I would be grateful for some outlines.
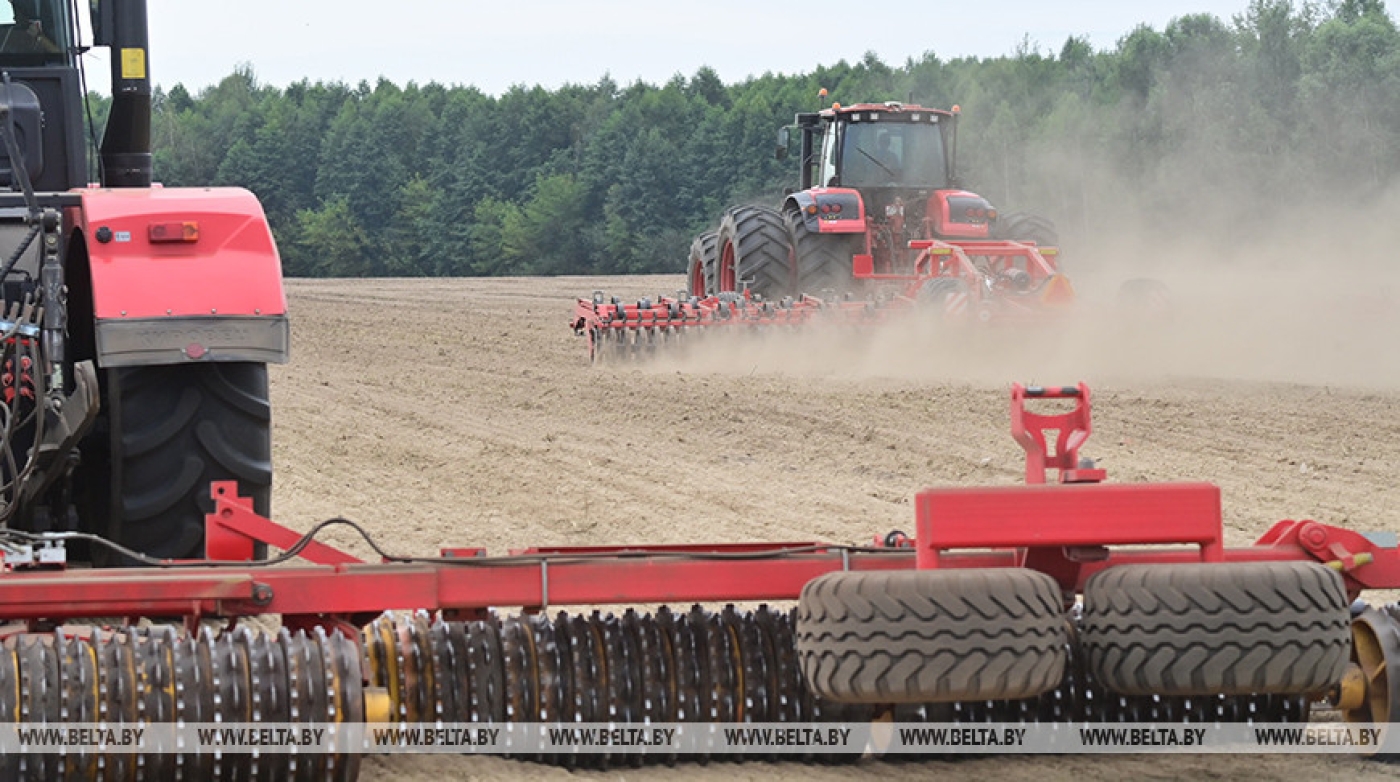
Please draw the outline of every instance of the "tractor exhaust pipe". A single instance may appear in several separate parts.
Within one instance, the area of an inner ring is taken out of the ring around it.
[[[152,182],[151,126],[151,87],[147,60],[148,44],[147,4],[145,0],[104,0],[93,7],[94,44],[110,46],[111,61],[112,103],[100,150],[101,180],[104,186],[114,188],[148,188]]]

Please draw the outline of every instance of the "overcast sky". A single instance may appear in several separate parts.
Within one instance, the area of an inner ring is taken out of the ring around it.
[[[149,0],[151,35],[150,68],[155,82],[168,88],[179,81],[195,92],[220,80],[241,63],[250,64],[260,82],[280,87],[302,78],[353,83],[385,76],[401,85],[409,81],[472,85],[496,95],[517,84],[557,87],[565,83],[594,83],[606,73],[622,85],[640,79],[656,84],[709,64],[728,83],[766,72],[799,73],[875,51],[885,63],[897,66],[930,50],[942,58],[1010,55],[1025,36],[1043,52],[1057,52],[1069,35],[1086,35],[1096,49],[1108,48],[1140,22],[1162,30],[1170,19],[1189,13],[1209,12],[1227,21],[1247,7],[1249,0],[1157,0],[1151,4],[1106,0],[963,0],[866,0],[782,2],[731,0],[590,0],[570,3],[563,0],[426,0],[422,2],[349,0]],[[91,87],[106,90],[107,57],[105,51],[92,55]]]

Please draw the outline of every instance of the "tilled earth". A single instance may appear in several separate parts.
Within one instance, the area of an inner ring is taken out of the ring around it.
[[[1229,544],[1247,544],[1279,519],[1310,518],[1363,530],[1400,530],[1400,358],[1389,343],[1400,330],[1391,307],[1324,328],[1267,317],[1257,306],[1188,308],[1169,321],[1125,323],[1111,310],[1061,328],[960,335],[916,323],[864,333],[781,334],[739,343],[709,341],[680,357],[590,367],[583,341],[565,328],[575,297],[599,288],[629,298],[680,288],[677,277],[289,281],[294,361],[273,371],[276,519],[299,529],[340,514],[361,522],[392,553],[430,554],[447,545],[481,545],[495,552],[531,544],[796,540],[865,543],[878,533],[912,527],[914,493],[929,485],[1014,484],[1022,479],[1022,453],[1007,434],[1008,384],[1014,380],[1055,384],[1089,380],[1095,393],[1095,434],[1085,449],[1116,482],[1206,480],[1221,485]],[[1315,775],[1394,779],[1398,769],[1345,757],[1271,756],[994,757],[952,762],[862,763],[849,768],[758,763],[573,773],[577,777],[815,779],[966,777],[1016,779],[1273,778]],[[569,775],[563,770],[495,758],[399,756],[366,759],[365,780],[486,779]],[[369,557],[365,545],[339,531],[327,541]]]

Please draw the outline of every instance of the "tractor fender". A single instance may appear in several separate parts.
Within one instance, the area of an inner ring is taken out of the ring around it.
[[[858,190],[845,188],[814,188],[810,190],[795,192],[788,197],[785,210],[800,212],[808,230],[814,233],[836,233],[840,234],[863,233],[866,229],[864,202]]]
[[[182,363],[194,361],[282,363],[288,359],[289,334],[280,258],[262,207],[253,193],[241,188],[155,188],[105,189],[93,187],[80,191],[81,205],[68,208],[66,217],[73,245],[85,248],[90,278],[96,359],[101,367],[112,367]]]
[[[976,239],[990,238],[990,224],[996,217],[996,210],[985,198],[974,193],[962,190],[938,190],[930,195],[925,212],[931,222],[934,235],[943,238]]]

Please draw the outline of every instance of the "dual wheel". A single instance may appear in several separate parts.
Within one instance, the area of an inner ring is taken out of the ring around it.
[[[892,704],[1032,698],[1058,687],[1070,663],[1071,627],[1059,585],[1047,575],[1024,569],[832,573],[808,583],[800,599],[797,629],[799,656],[806,679],[820,696],[843,702]],[[1100,572],[1086,584],[1077,641],[1090,677],[1119,694],[1173,696],[1317,693],[1341,681],[1351,652],[1349,610],[1342,582],[1335,572],[1313,562],[1120,566]]]
[[[720,293],[745,291],[772,300],[800,293],[817,293],[830,290],[845,291],[852,287],[852,257],[863,249],[863,235],[824,235],[809,231],[801,215],[795,212],[782,213],[763,206],[744,206],[729,210],[722,219],[718,230],[701,234],[692,242],[688,263],[688,279],[691,295],[704,297]]]

